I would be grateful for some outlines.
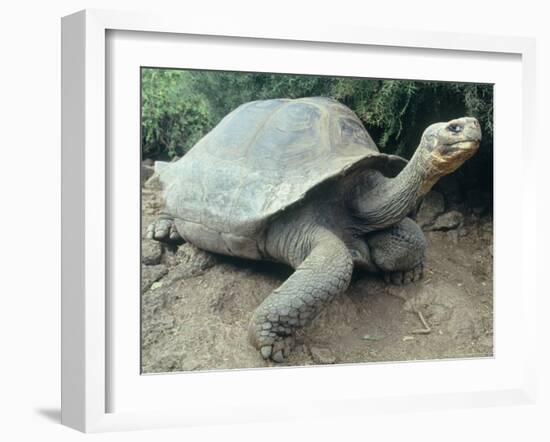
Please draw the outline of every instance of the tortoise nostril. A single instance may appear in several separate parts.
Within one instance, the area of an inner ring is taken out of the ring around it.
[[[466,118],[467,122],[467,125],[469,125],[472,127],[476,128],[480,128],[480,125],[478,120],[477,119],[477,118],[472,117],[468,117]]]

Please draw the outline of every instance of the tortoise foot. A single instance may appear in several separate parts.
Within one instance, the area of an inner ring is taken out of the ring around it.
[[[273,343],[264,345],[260,349],[260,353],[263,358],[267,360],[271,360],[277,363],[281,363],[285,361],[294,347],[295,343],[295,340],[293,336],[276,336]]]
[[[184,241],[179,234],[172,218],[166,217],[161,216],[149,225],[147,229],[146,236],[147,238],[156,240],[161,242],[172,243],[180,243]]]
[[[285,361],[294,347],[295,343],[295,338],[291,330],[276,330],[271,323],[265,323],[264,327],[260,327],[252,325],[249,332],[249,339],[256,349],[259,350],[260,354],[264,360],[270,360],[277,363],[281,363]],[[269,325],[270,329],[266,329]]]
[[[424,264],[420,264],[410,270],[404,271],[383,272],[383,275],[385,282],[395,285],[405,285],[420,280],[423,275]]]

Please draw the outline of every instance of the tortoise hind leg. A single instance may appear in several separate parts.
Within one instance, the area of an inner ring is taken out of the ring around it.
[[[294,344],[294,334],[297,329],[305,326],[338,294],[346,290],[349,284],[353,268],[352,258],[345,244],[333,234],[326,231],[316,237],[310,252],[287,280],[267,297],[255,311],[249,326],[249,340],[260,352],[264,359],[270,359],[276,362],[283,362],[290,352]]]
[[[386,282],[390,282],[397,285],[405,284],[419,280],[422,276],[425,259],[426,241],[425,237],[420,227],[411,218],[404,218],[402,221],[386,229],[368,234],[366,238],[371,254],[373,261],[382,273]]]
[[[146,237],[150,239],[154,239],[161,242],[170,243],[176,244],[184,242],[183,238],[180,235],[177,230],[175,225],[174,220],[170,215],[162,214],[147,227]]]

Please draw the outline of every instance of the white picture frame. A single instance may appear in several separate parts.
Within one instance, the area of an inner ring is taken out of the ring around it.
[[[108,268],[112,251],[109,246],[117,229],[111,229],[114,197],[109,194],[112,169],[120,164],[109,155],[108,144],[112,134],[107,132],[109,83],[108,66],[118,54],[109,50],[108,33],[137,33],[144,38],[199,36],[244,40],[255,43],[269,41],[284,45],[337,45],[337,50],[354,47],[397,48],[404,52],[423,49],[436,58],[450,53],[471,54],[480,61],[492,54],[515,57],[521,76],[520,91],[510,91],[519,101],[521,118],[514,128],[520,146],[523,184],[517,191],[523,209],[516,219],[520,222],[535,218],[536,196],[529,171],[535,159],[534,127],[535,79],[535,48],[533,39],[411,31],[393,31],[339,26],[280,24],[274,26],[244,22],[216,22],[195,17],[185,18],[87,9],[62,19],[62,423],[85,432],[256,421],[302,417],[319,417],[333,415],[359,415],[377,410],[391,411],[533,403],[536,391],[535,374],[535,349],[526,344],[513,360],[497,347],[495,359],[482,366],[473,361],[452,361],[440,368],[427,364],[376,364],[367,366],[317,367],[305,374],[298,369],[253,370],[233,375],[229,373],[201,373],[187,379],[187,397],[180,407],[159,405],[161,396],[154,396],[159,389],[178,390],[177,374],[152,377],[139,377],[139,366],[127,377],[147,384],[137,398],[128,396],[127,403],[141,398],[150,405],[130,410],[112,405],[112,391],[117,387],[112,379],[121,358],[131,363],[132,356],[114,355],[110,339],[117,316],[108,292],[111,287]],[[368,371],[375,376],[385,376],[382,370],[397,379],[404,371],[421,380],[424,372],[447,374],[447,369],[466,373],[483,372],[488,378],[494,374],[495,382],[485,384],[465,375],[463,382],[443,379],[428,390],[407,389],[397,383],[396,390],[369,395],[360,389],[353,395],[328,390],[326,397],[316,396],[306,379],[320,376],[326,379],[358,379]],[[522,337],[535,334],[536,294],[533,259],[536,245],[533,229],[520,228],[521,233],[511,246],[498,244],[498,224],[496,230],[495,261],[500,260],[510,246],[520,258],[521,279],[517,283],[522,313],[514,319]],[[262,386],[268,376],[279,382],[300,382],[310,397],[281,409],[275,401],[272,407],[256,406],[253,387],[250,394],[240,395],[226,387],[228,376],[235,376],[235,386],[245,378],[252,386]],[[506,317],[494,318],[506,337]],[[127,389],[116,394],[126,394],[138,384],[127,383]],[[219,401],[212,401],[220,387],[229,389],[219,394]],[[505,283],[507,277],[504,271],[494,276]],[[496,161],[496,173],[507,166]],[[139,303],[139,282],[134,302]],[[196,389],[189,388],[190,378]],[[207,399],[201,403],[199,393]]]

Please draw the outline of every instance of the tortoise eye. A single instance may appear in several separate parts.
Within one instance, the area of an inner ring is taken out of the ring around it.
[[[462,126],[457,124],[453,124],[449,126],[448,125],[448,130],[456,134],[457,133],[461,132],[463,128],[462,127]]]

